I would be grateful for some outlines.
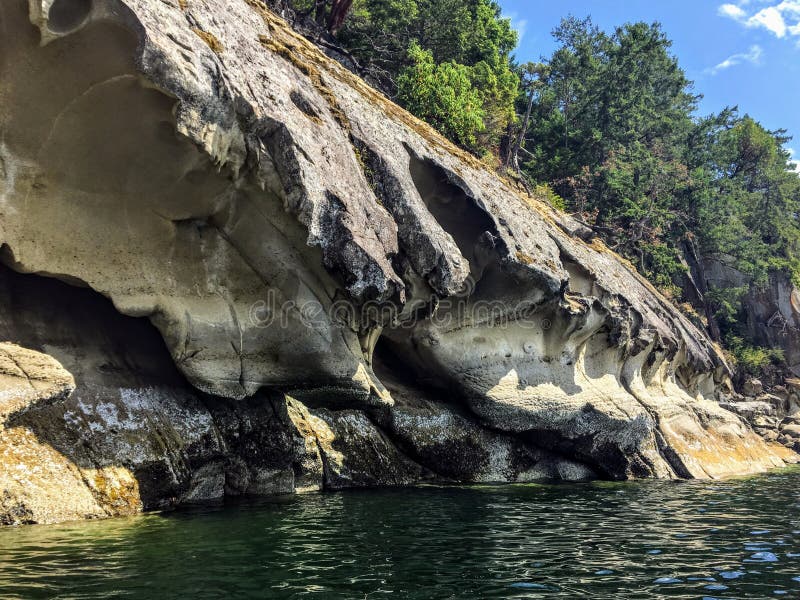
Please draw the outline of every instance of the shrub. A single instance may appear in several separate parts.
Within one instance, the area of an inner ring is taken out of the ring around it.
[[[408,52],[412,64],[402,70],[397,80],[399,100],[408,110],[429,123],[444,135],[466,148],[475,149],[477,142],[477,134],[484,129],[484,114],[481,95],[471,82],[469,68],[454,62],[435,63],[432,53],[413,42]]]

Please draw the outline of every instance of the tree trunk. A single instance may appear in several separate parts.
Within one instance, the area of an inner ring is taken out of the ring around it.
[[[313,9],[314,13],[314,19],[319,26],[324,26],[325,22],[325,17],[327,5],[327,0],[315,0],[315,4]]]
[[[708,289],[705,276],[705,271],[703,263],[694,243],[692,240],[684,240],[682,244],[683,248],[683,255],[689,266],[689,274],[691,282],[694,284],[695,292],[697,296],[696,300],[701,304],[705,314],[707,322],[707,331],[712,340],[721,343],[722,339],[721,331],[714,315],[715,311],[708,298]]]
[[[352,7],[353,0],[332,0],[331,11],[328,17],[327,29],[330,34],[335,36],[342,27],[349,12]]]
[[[532,86],[529,91],[528,105],[526,111],[520,131],[510,150],[506,164],[507,168],[510,164],[518,174],[520,170],[518,156],[520,149],[523,147],[532,111],[534,101],[535,91]]]

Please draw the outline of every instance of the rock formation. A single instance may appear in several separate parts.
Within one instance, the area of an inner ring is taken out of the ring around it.
[[[728,369],[713,345],[628,265],[596,240],[585,241],[580,223],[519,192],[321,53],[256,0],[5,0],[0,7],[0,239],[3,265],[0,321],[3,361],[0,515],[4,522],[46,521],[119,514],[230,495],[437,481],[527,481],[546,478],[716,477],[777,467],[794,455],[760,440],[743,420],[714,402],[716,388],[727,383]]]
[[[752,277],[736,268],[734,258],[727,255],[712,255],[693,263],[693,281],[688,284],[696,289],[695,280],[702,279],[702,289],[712,289],[739,288],[745,291],[742,304],[748,337],[756,345],[783,350],[787,370],[795,376],[800,375],[800,292],[787,274],[779,271],[771,272],[766,283],[754,282]],[[693,295],[699,300],[698,304],[703,304],[702,294],[696,291]],[[743,389],[744,394],[754,395],[751,390]]]

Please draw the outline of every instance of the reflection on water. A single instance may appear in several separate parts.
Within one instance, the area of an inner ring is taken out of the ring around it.
[[[132,518],[54,526],[34,526],[0,531],[0,598],[292,598],[310,596],[321,598],[551,598],[800,598],[800,468],[756,478],[718,482],[650,482],[618,484],[484,486],[467,488],[427,488],[306,495],[279,500]]]

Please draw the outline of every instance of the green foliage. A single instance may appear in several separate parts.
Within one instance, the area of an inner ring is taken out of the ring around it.
[[[798,212],[800,208],[800,179],[787,168],[788,155],[781,146],[787,141],[782,132],[770,132],[749,117],[730,119],[714,136],[708,164],[703,166],[713,174],[708,193],[698,196],[694,216],[703,245],[704,253],[727,254],[735,259],[737,269],[749,275],[760,285],[765,284],[770,270],[784,270],[796,276],[800,235]]]
[[[328,28],[354,57],[366,78],[461,146],[532,185],[534,194],[558,209],[573,212],[597,231],[610,247],[628,257],[641,273],[676,301],[693,301],[717,341],[727,341],[739,366],[752,373],[781,358],[775,351],[759,347],[747,338],[742,301],[752,287],[764,286],[774,271],[784,271],[800,287],[800,178],[790,166],[785,131],[770,131],[734,108],[700,119],[695,114],[699,98],[671,51],[671,43],[658,23],[630,23],[604,33],[588,19],[567,18],[552,32],[559,46],[545,62],[512,65],[511,54],[518,38],[495,0],[354,0],[351,8],[348,0],[294,0],[295,6],[328,22]],[[698,302],[698,290],[680,299],[682,287],[689,286],[687,263],[700,270],[708,257],[724,258],[724,262],[742,273],[748,286],[713,288]],[[342,26],[330,26],[337,6],[350,9]]]
[[[524,176],[535,182],[549,183],[569,209],[595,228],[612,248],[627,256],[648,279],[677,301],[687,280],[685,263],[719,255],[755,286],[763,286],[773,271],[785,271],[800,285],[800,178],[789,166],[785,132],[767,130],[751,118],[731,108],[706,118],[695,117],[698,97],[669,49],[671,44],[658,24],[628,23],[609,34],[599,30],[590,20],[565,19],[553,33],[559,45],[540,72],[535,94],[521,95],[516,108],[521,115],[532,101],[530,120],[526,119]],[[741,367],[753,371],[779,359],[776,353],[747,341],[742,302],[750,286],[711,289],[704,299],[703,312],[714,318],[710,328],[729,342]]]
[[[477,142],[477,134],[485,129],[481,95],[471,83],[468,68],[455,62],[435,63],[431,52],[420,47],[416,42],[412,42],[409,53],[412,64],[401,71],[397,81],[398,87],[398,98],[412,112],[464,147],[474,149]]]
[[[522,168],[533,180],[550,182],[569,207],[602,230],[613,247],[622,252],[663,288],[673,288],[672,277],[681,271],[676,253],[665,246],[664,233],[680,225],[680,215],[676,210],[691,181],[683,156],[687,136],[692,128],[691,114],[697,99],[690,91],[690,84],[669,52],[670,43],[657,24],[627,24],[608,36],[593,26],[590,20],[565,19],[553,33],[561,45],[551,57],[533,113],[528,139],[532,140],[531,158]]]
[[[676,297],[680,295],[680,287],[675,284],[679,274],[684,273],[686,270],[675,247],[659,242],[641,243],[642,255],[647,258],[644,273],[647,278],[671,297]]]
[[[757,375],[762,372],[765,367],[771,364],[782,364],[785,360],[783,351],[779,349],[773,349],[750,345],[741,337],[732,335],[726,338],[726,344],[730,350],[738,368],[745,373],[749,375]]]
[[[515,102],[518,95],[519,79],[511,64],[510,56],[518,41],[508,19],[502,17],[500,5],[493,0],[355,0],[349,17],[338,35],[339,42],[357,59],[365,76],[387,92],[412,113],[429,122],[452,140],[479,155],[488,151],[496,152],[501,137],[515,119]],[[419,93],[410,88],[411,82],[420,77],[426,82],[427,88]],[[445,106],[468,111],[449,118],[441,113]],[[436,86],[429,80],[432,62],[434,76],[446,76],[446,82]],[[475,117],[481,118],[481,127],[474,124]],[[425,105],[428,100],[436,102],[437,106]]]
[[[748,287],[735,287],[719,288],[711,287],[706,294],[708,300],[715,309],[714,316],[724,331],[729,331],[736,327],[740,319],[741,303],[743,298],[748,291]]]
[[[532,189],[533,195],[544,199],[553,207],[562,212],[566,211],[566,204],[563,198],[560,197],[552,188],[549,184],[543,183],[545,184],[538,184]]]

